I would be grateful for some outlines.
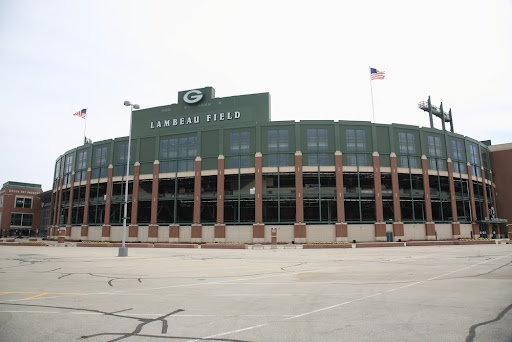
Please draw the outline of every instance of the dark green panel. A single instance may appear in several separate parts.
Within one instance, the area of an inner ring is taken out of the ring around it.
[[[389,133],[389,128],[386,126],[378,126],[377,125],[376,130],[377,138],[376,136],[377,150],[380,155],[385,154],[390,154],[391,150],[390,142],[391,144]]]
[[[211,130],[209,131],[205,131],[201,132],[201,156],[204,160],[205,157],[213,157],[217,158],[219,154],[219,130]]]
[[[389,154],[380,154],[380,166],[383,167],[390,167],[390,158]]]
[[[139,161],[140,159],[141,164],[145,162],[153,162],[155,159],[155,137],[150,137],[146,138],[140,139],[141,143]]]

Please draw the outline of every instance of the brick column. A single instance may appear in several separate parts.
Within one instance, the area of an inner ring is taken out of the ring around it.
[[[480,231],[479,226],[476,222],[477,219],[476,210],[474,191],[472,176],[471,164],[468,161],[467,166],[468,180],[469,194],[470,198],[472,227],[473,231],[473,235],[475,238],[480,236]]]
[[[55,211],[54,207],[55,203],[55,199],[54,184],[56,183],[53,183],[52,186],[51,198],[50,211],[50,216],[49,227],[47,233],[47,238],[51,238],[51,237],[53,234],[54,213]],[[2,228],[0,225],[0,231],[4,237],[5,235],[6,237],[6,231],[2,231],[1,228]]]
[[[428,169],[428,163],[427,158],[424,154],[421,158],[424,192],[425,208],[426,222],[425,226],[426,230],[426,236],[427,240],[435,240],[436,236],[435,228],[435,224],[433,221],[432,211],[431,204],[430,187]]]
[[[295,176],[296,198],[296,218],[294,226],[294,239],[296,243],[302,243],[306,242],[306,225],[304,222],[303,194],[303,160],[302,153],[298,150],[295,154]]]
[[[62,205],[62,198],[63,186],[63,182],[64,178],[63,177],[58,181],[60,184],[58,187],[58,197],[56,221],[55,225],[58,227],[60,226],[60,220]]]
[[[404,237],[404,228],[403,223],[401,220],[400,194],[398,174],[397,157],[395,153],[391,153],[390,156],[391,173],[392,189],[393,207],[394,215],[393,230],[393,234],[395,237],[398,236]]]
[[[66,237],[70,237],[71,233],[72,213],[73,204],[74,186],[75,176],[75,172],[73,171],[71,175],[70,186],[69,198],[68,205],[68,212],[66,226]]]
[[[380,157],[378,152],[373,152],[372,157],[373,164],[374,182],[375,211],[376,217],[375,228],[374,226],[376,239],[378,241],[386,241],[386,224],[383,220],[383,213],[382,190],[381,180],[380,165]]]
[[[58,243],[64,243],[65,239],[65,226],[61,228],[60,225],[60,221],[62,206],[63,185],[64,178],[62,177],[59,182],[60,184],[58,192],[58,205],[56,221],[55,230],[57,230],[58,234]]]
[[[346,219],[344,205],[344,193],[343,176],[342,153],[339,151],[335,151],[335,166],[336,188],[337,214],[337,222],[335,226],[336,234],[336,241],[348,241],[348,227],[345,221]]]
[[[59,180],[57,179],[58,180],[54,180],[53,184],[52,195],[52,209],[53,215],[51,221],[50,235],[53,240],[57,234],[56,229],[58,216],[59,190]],[[7,235],[7,230],[6,230],[4,235]]]
[[[454,182],[453,171],[453,165],[452,161],[449,157],[447,160],[448,172],[449,183],[450,197],[452,217],[452,236],[456,239],[461,237],[460,230],[460,223],[458,222],[458,218],[456,202],[456,198]]]
[[[152,242],[156,242],[158,238],[158,220],[157,216],[158,210],[158,203],[159,181],[159,161],[155,159],[153,166],[152,194],[151,209],[151,215],[150,224],[148,228],[148,241]]]
[[[263,204],[262,199],[262,155],[259,151],[255,155],[255,222],[253,225],[253,243],[260,243],[264,242],[264,228],[262,212],[262,208]]]
[[[102,241],[109,241],[111,234],[110,218],[112,187],[112,183],[113,167],[114,166],[110,165],[108,166],[106,196],[105,207],[105,211],[104,224],[102,228]]]
[[[138,221],[137,223],[138,215],[138,199],[139,187],[140,167],[140,163],[136,162],[134,165],[132,189],[131,201],[131,219],[128,234],[128,238],[136,238],[132,240],[137,241],[138,237]]]
[[[193,220],[193,224],[200,224],[201,222],[200,214],[201,210],[201,175],[202,161],[201,157],[196,157],[195,161],[195,165],[194,188],[194,199]]]
[[[82,240],[86,240],[88,237],[88,217],[89,213],[90,195],[91,179],[91,175],[92,173],[91,168],[87,168],[86,179],[86,189],[84,203],[84,208],[82,224],[81,229],[81,234]]]
[[[52,209],[53,213],[51,222],[52,228],[55,226],[56,226],[57,218],[58,199],[59,196],[58,195],[59,190],[58,189],[58,180],[56,181],[54,181],[52,192]]]
[[[218,159],[217,178],[217,221],[214,228],[214,242],[225,242],[225,230],[226,228],[224,222],[224,181],[225,159],[223,155],[219,155]],[[196,236],[197,234],[197,227],[196,229]],[[198,233],[201,233],[200,229]],[[201,238],[201,235],[198,236]]]

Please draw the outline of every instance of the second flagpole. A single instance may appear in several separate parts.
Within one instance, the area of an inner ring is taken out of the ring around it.
[[[372,107],[373,123],[375,123],[374,105],[373,97],[372,80],[370,76],[370,83],[371,95]],[[370,66],[370,70],[371,72],[371,68]]]

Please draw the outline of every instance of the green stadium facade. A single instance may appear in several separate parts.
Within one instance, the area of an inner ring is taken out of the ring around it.
[[[496,219],[496,186],[493,181],[490,150],[486,144],[450,131],[399,124],[382,124],[359,121],[270,121],[270,95],[266,93],[216,98],[214,88],[206,88],[178,92],[178,103],[164,106],[133,111],[132,123],[126,242],[220,242],[271,243],[270,228],[277,228],[279,243],[304,243],[308,242],[441,240],[482,237],[505,237],[508,233],[506,224]],[[64,235],[66,240],[122,241],[123,215],[128,136],[82,145],[61,155],[56,162],[51,200],[52,222],[49,239]]]

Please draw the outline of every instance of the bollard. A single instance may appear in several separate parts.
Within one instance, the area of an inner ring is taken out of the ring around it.
[[[277,249],[277,228],[271,228],[271,249]]]

